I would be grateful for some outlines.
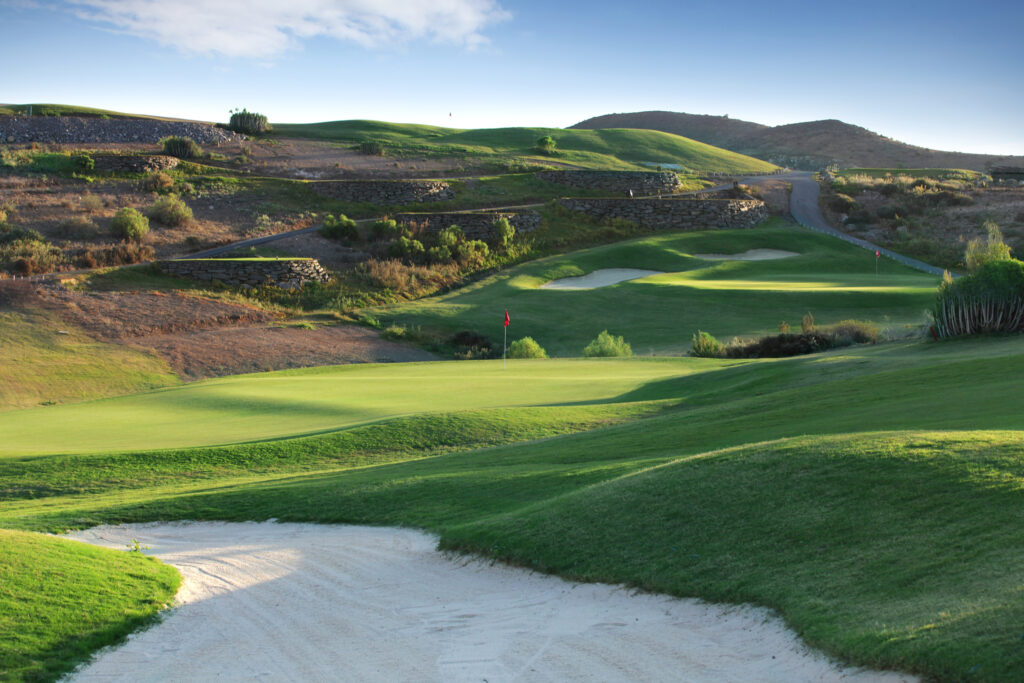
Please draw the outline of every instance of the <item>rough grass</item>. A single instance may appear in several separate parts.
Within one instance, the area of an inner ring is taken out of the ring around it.
[[[1019,630],[1024,606],[1015,569],[1024,559],[1024,457],[1018,376],[1024,368],[1024,343],[1017,338],[881,345],[810,357],[739,362],[686,359],[670,362],[690,371],[648,381],[611,397],[567,402],[558,382],[531,390],[535,407],[430,415],[441,392],[419,394],[418,416],[292,443],[278,442],[165,453],[24,458],[5,460],[5,481],[17,478],[21,493],[0,503],[0,525],[49,530],[107,522],[171,519],[281,520],[412,525],[439,531],[444,547],[467,549],[575,578],[597,579],[715,600],[750,601],[777,609],[808,641],[851,663],[908,670],[947,680],[1015,680],[1024,670]],[[493,430],[504,433],[483,450],[459,450],[464,435],[468,444]],[[549,368],[553,379],[564,375],[565,361],[521,361],[523,368]],[[576,434],[564,426],[609,418],[617,424]],[[530,426],[521,437],[546,439],[511,445],[520,414]],[[461,366],[500,367],[499,362],[433,364],[451,373]],[[648,368],[652,362],[633,359],[599,363]],[[149,456],[163,479],[144,476]],[[317,438],[350,438],[347,447],[334,442],[317,445]],[[271,385],[282,378],[276,373],[262,376]],[[330,463],[332,450],[347,454]],[[245,473],[247,458],[258,467]]]
[[[55,680],[89,658],[97,649],[118,642],[133,631],[151,622],[158,610],[172,599],[181,580],[175,569],[142,554],[108,550],[73,541],[15,531],[0,530],[0,679],[7,681]]]

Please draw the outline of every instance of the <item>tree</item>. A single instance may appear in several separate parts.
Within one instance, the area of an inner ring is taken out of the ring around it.
[[[538,152],[548,155],[554,154],[556,149],[556,142],[549,134],[538,139],[536,143],[536,148]]]

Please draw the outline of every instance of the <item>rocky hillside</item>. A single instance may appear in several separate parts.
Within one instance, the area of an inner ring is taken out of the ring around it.
[[[864,128],[833,119],[776,126],[772,127],[722,116],[706,116],[664,111],[651,111],[597,116],[570,127],[577,129],[624,128],[659,130],[679,135],[782,165],[815,170],[834,164],[843,167],[894,168],[961,168],[982,171],[1001,165],[1020,165],[1023,158],[941,151],[914,146],[885,137]]]
[[[186,136],[202,144],[227,141],[236,137],[234,133],[205,123],[144,118],[110,118],[59,116],[0,116],[0,142],[11,144],[35,142],[58,143],[154,143],[167,136]]]

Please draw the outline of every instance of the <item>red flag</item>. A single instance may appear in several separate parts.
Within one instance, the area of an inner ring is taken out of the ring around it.
[[[504,319],[504,327],[508,327],[510,323],[510,319],[508,311],[506,309]]]
[[[880,258],[880,252],[877,248],[876,251],[876,258]]]

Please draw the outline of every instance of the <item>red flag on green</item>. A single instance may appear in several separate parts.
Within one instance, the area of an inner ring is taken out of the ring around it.
[[[507,310],[505,310],[504,323],[504,327],[508,327],[510,323],[510,319],[509,314]]]

